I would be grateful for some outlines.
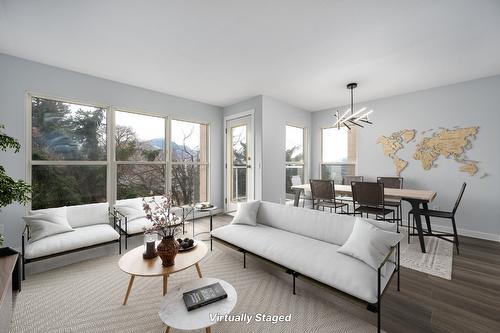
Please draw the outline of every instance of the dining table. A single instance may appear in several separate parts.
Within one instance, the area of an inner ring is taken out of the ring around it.
[[[437,194],[435,191],[414,189],[384,188],[384,195],[385,199],[393,199],[406,201],[411,205],[421,249],[422,253],[426,253],[424,237],[431,232],[430,216],[424,215],[426,222],[428,232],[424,233],[422,226],[422,212],[428,210],[428,204],[430,203],[436,198]],[[294,191],[294,207],[299,205],[300,196],[302,192],[311,192],[310,184],[302,184],[300,185],[294,185],[290,188]],[[352,189],[351,185],[347,185],[335,184],[335,192],[339,194],[348,195],[352,195]]]

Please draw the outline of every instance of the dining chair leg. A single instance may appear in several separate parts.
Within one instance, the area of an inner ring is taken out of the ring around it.
[[[410,244],[410,217],[411,215],[413,219],[413,215],[409,212],[408,213],[407,221],[408,231],[408,244]]]
[[[402,205],[401,203],[399,207],[400,211],[400,216],[399,214],[400,218],[400,225],[403,226],[403,222],[402,218],[403,216]]]
[[[457,231],[456,226],[455,218],[453,216],[452,221],[452,225],[454,233],[454,239],[457,251],[458,256],[459,254],[459,244]]]

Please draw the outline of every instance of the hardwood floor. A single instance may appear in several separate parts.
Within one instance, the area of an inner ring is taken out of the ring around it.
[[[387,332],[403,332],[407,333],[428,332],[447,332],[451,333],[470,332],[500,332],[500,243],[465,237],[460,237],[460,255],[454,254],[452,280],[447,280],[402,267],[401,272],[401,291],[397,293],[395,277],[391,282],[382,300],[382,328]],[[375,324],[376,317],[363,306],[359,304],[351,306],[346,305],[347,311],[367,321]],[[321,297],[339,297],[335,292],[324,293],[325,289],[316,287],[306,281],[302,281],[297,286],[299,292],[300,288],[316,293]],[[233,217],[222,215],[214,218],[214,228],[229,223]],[[276,274],[281,274],[277,268],[271,268],[276,270]]]
[[[454,254],[452,277],[451,281],[432,276],[412,270],[402,268],[401,275],[401,292],[396,292],[394,280],[383,300],[385,305],[384,328],[390,332],[500,332],[500,243],[464,237],[460,237],[460,255]]]

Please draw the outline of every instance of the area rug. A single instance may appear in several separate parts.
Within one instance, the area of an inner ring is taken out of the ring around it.
[[[120,256],[110,256],[90,260],[42,273],[28,276],[22,287],[22,292],[16,297],[11,333],[24,332],[123,332],[165,332],[165,328],[157,314],[161,300],[162,278],[136,278],[127,305],[122,304],[129,276],[119,270],[117,263]],[[347,312],[339,305],[301,290],[294,296],[291,291],[291,281],[288,275],[286,280],[261,268],[254,262],[243,270],[241,254],[219,245],[199,263],[204,276],[224,279],[234,286],[238,294],[237,305],[232,314],[250,314],[291,315],[291,322],[271,323],[253,322],[249,324],[238,322],[220,322],[213,326],[212,332],[253,332],[257,333],[270,332],[340,332],[344,333],[359,332],[376,332],[376,327]],[[169,288],[190,279],[197,278],[195,268],[190,268],[169,277]]]
[[[401,232],[405,233],[405,236],[401,242],[401,265],[408,268],[449,280],[451,280],[452,276],[453,248],[453,244],[444,240],[434,237],[425,237],[426,253],[421,252],[418,236],[411,236],[410,243],[408,245],[407,236],[407,229],[402,227]]]

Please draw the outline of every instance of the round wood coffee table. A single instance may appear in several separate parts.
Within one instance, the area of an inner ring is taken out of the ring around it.
[[[217,323],[217,318],[210,318],[217,314],[221,318],[230,313],[236,305],[237,299],[237,293],[233,286],[227,282],[216,278],[202,278],[200,279],[192,280],[177,286],[165,296],[160,306],[159,315],[162,321],[167,324],[166,333],[170,332],[170,328],[185,330],[193,330],[205,328],[207,333],[211,332],[211,326]],[[227,294],[227,298],[218,301],[188,312],[183,300],[183,293],[195,289],[219,282]]]
[[[195,265],[198,276],[202,279],[202,274],[198,264],[200,260],[204,258],[208,251],[207,246],[202,242],[198,242],[197,246],[191,250],[183,252],[179,252],[175,258],[175,263],[173,266],[165,267],[162,264],[161,258],[158,256],[152,259],[143,259],[144,245],[139,246],[124,254],[120,259],[118,265],[122,271],[130,275],[130,279],[123,303],[123,305],[126,305],[134,280],[136,276],[147,277],[152,277],[163,276],[163,295],[167,294],[168,276],[171,274],[181,271]]]

